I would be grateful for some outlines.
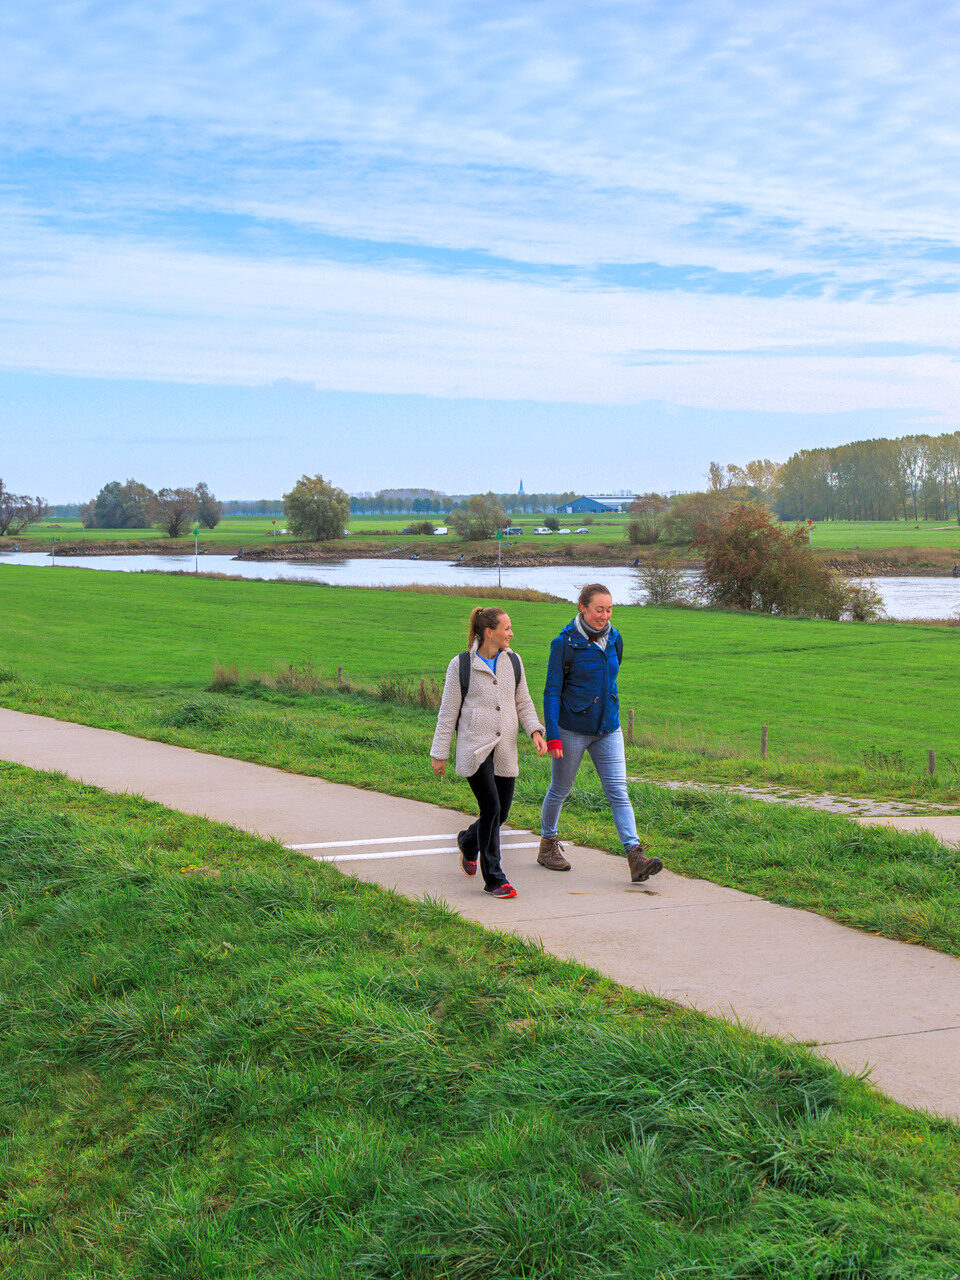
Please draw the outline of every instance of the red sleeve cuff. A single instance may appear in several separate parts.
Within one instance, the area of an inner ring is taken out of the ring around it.
[[[562,750],[562,743],[560,739],[547,740],[547,750]]]

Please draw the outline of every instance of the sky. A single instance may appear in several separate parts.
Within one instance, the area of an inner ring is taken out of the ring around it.
[[[37,0],[0,6],[0,474],[9,488],[61,502],[91,498],[105,482],[130,476],[156,487],[207,482],[220,497],[279,496],[303,473],[319,473],[352,493],[410,484],[456,493],[483,490],[671,491],[703,486],[707,467],[861,438],[960,428],[960,9],[923,0],[785,4],[772,0],[533,2],[258,0]]]

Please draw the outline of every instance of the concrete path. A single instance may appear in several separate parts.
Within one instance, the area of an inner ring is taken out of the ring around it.
[[[643,886],[630,886],[624,861],[596,850],[566,846],[575,870],[568,874],[549,873],[535,865],[535,836],[516,830],[504,835],[504,865],[520,896],[508,901],[494,900],[458,871],[454,833],[465,824],[462,813],[442,806],[450,786],[437,783],[437,805],[411,801],[110,732],[0,709],[0,758],[64,774],[109,790],[133,792],[179,810],[205,816],[277,839],[316,858],[335,861],[344,872],[418,897],[426,893],[443,898],[466,918],[541,941],[550,952],[580,961],[624,983],[712,1013],[740,1019],[765,1032],[814,1043],[827,1056],[854,1072],[870,1066],[874,1084],[899,1101],[960,1119],[960,961],[926,949],[859,933],[807,912],[780,907],[747,894],[664,872]]]

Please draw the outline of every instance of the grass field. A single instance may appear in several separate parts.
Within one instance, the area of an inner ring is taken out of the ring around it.
[[[960,703],[955,694],[960,667],[957,631],[895,624],[874,625],[800,621],[714,612],[618,607],[614,619],[624,635],[626,657],[620,686],[622,717],[632,708],[643,751],[633,757],[638,766],[687,770],[701,778],[750,777],[801,784],[828,780],[834,785],[960,797]],[[210,682],[215,661],[258,673],[308,661],[331,675],[341,666],[355,682],[372,686],[385,677],[438,677],[463,642],[470,601],[456,597],[282,583],[240,582],[6,566],[0,570],[0,653],[17,673],[95,689],[198,691]],[[516,647],[527,663],[531,687],[540,695],[550,639],[571,617],[572,606],[511,602]],[[925,772],[929,748],[938,752],[938,777],[932,785]],[[769,726],[769,760],[759,763],[760,729]]]
[[[765,1280],[953,1280],[960,1255],[960,1129],[899,1107],[806,1052],[638,994],[520,941],[480,930],[432,902],[410,903],[247,835],[126,796],[108,796],[57,777],[1,765],[0,862],[5,908],[0,918],[0,1226],[0,1270],[18,1280],[245,1280],[535,1280]]]
[[[435,714],[415,703],[419,677],[433,681],[460,646],[468,602],[455,597],[261,583],[21,569],[0,570],[0,643],[8,669],[0,683],[0,703],[20,709],[106,727],[472,811],[467,783],[450,777],[438,784],[426,764]],[[858,733],[874,732],[889,757],[900,726],[918,735],[956,710],[956,700],[927,686],[954,634],[926,629],[781,622],[731,615],[619,609],[615,619],[625,632],[624,704],[650,708],[646,732],[654,735],[666,698],[686,718],[688,738],[706,734],[703,716],[751,716],[758,693],[774,691],[797,727],[796,763],[715,757],[718,751],[635,746],[627,752],[632,772],[716,770],[771,776],[833,777],[941,796],[957,795],[956,773],[931,787],[922,774],[882,774],[852,763],[828,774],[819,757],[827,730],[842,731],[849,704],[834,695],[847,670],[865,671],[874,682],[859,711]],[[633,796],[644,836],[676,870],[818,912],[871,931],[960,954],[960,855],[946,852],[929,837],[862,829],[846,819],[716,795],[678,793],[634,783]],[[612,822],[591,770],[585,769],[563,814],[566,838],[618,850]],[[509,609],[538,699],[548,640],[569,616],[569,606],[514,602]],[[269,673],[306,659],[315,665],[307,693],[242,680],[229,692],[209,693],[214,662]],[[513,820],[535,830],[548,771],[527,746]],[[890,665],[896,661],[907,676],[885,693]],[[347,685],[365,685],[370,692],[336,692],[338,666]],[[410,704],[396,703],[398,672]],[[391,685],[387,702],[375,694],[383,680]]]
[[[868,552],[894,548],[954,550],[960,555],[960,526],[954,521],[867,521],[816,521],[810,530],[812,547],[820,551],[855,551]],[[438,536],[404,535],[402,529],[421,519],[430,519],[437,525],[447,524],[447,516],[352,516],[349,525],[351,536],[378,543],[385,538],[401,545],[460,547],[464,545],[454,531]],[[541,550],[561,545],[626,544],[626,526],[631,516],[617,513],[592,516],[587,535],[535,537],[532,530],[543,523],[544,516],[512,516],[512,522],[523,528],[522,544],[535,543]],[[50,518],[31,527],[21,539],[47,541],[54,535],[65,542],[86,540],[100,542],[164,540],[161,530],[91,530],[84,534],[80,520]],[[275,522],[257,517],[232,517],[224,519],[214,530],[201,530],[200,543],[215,546],[254,546],[274,541],[274,530],[285,526],[282,518]],[[584,516],[558,516],[561,526],[573,529],[584,526]],[[298,541],[288,534],[275,540],[280,544]]]

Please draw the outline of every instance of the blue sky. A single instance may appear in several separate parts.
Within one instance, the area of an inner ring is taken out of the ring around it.
[[[710,458],[736,462],[864,436],[960,428],[960,144],[960,10],[927,3],[561,3],[301,2],[169,0],[162,4],[38,0],[0,10],[0,211],[0,477],[56,501],[90,497],[105,481],[132,475],[154,486],[207,480],[221,496],[274,495],[317,470],[353,492],[409,482],[457,492],[481,488],[671,489],[700,485]]]

